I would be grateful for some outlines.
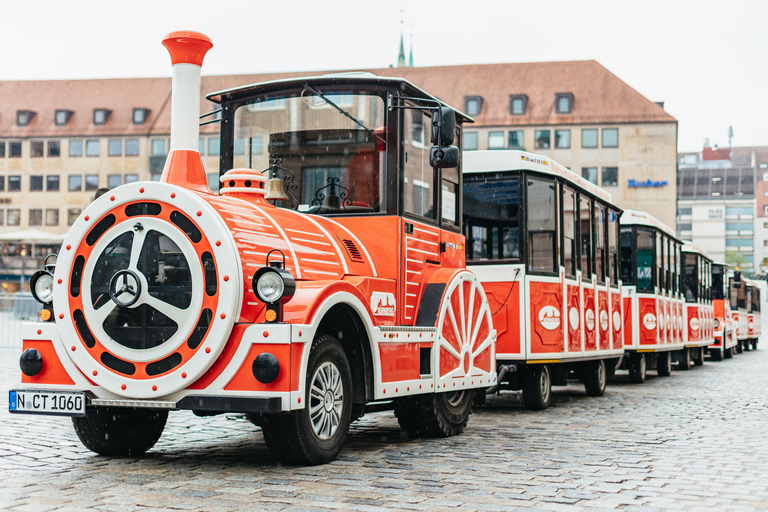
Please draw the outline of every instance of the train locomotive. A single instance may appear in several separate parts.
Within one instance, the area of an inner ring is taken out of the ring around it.
[[[425,435],[448,436],[463,431],[477,390],[496,384],[495,335],[488,302],[476,276],[466,269],[461,224],[461,172],[458,146],[463,123],[472,120],[404,80],[359,74],[294,79],[237,88],[208,95],[219,106],[214,118],[221,123],[221,194],[211,192],[199,153],[200,68],[211,43],[204,34],[178,31],[163,39],[173,64],[171,148],[160,182],[138,182],[115,188],[86,207],[65,238],[57,262],[36,273],[32,287],[52,321],[24,324],[21,386],[10,392],[10,412],[69,415],[84,446],[103,455],[137,455],[152,447],[162,433],[169,410],[191,410],[200,415],[241,412],[262,428],[270,452],[284,462],[314,464],[332,461],[342,447],[350,422],[370,410],[393,408],[404,430]]]

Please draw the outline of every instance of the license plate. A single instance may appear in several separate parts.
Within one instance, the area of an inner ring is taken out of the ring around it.
[[[86,398],[84,392],[42,391],[11,390],[9,396],[9,411],[12,413],[21,413],[70,416],[85,416],[85,412]]]

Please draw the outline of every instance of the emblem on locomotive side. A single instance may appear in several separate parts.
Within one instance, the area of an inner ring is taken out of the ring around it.
[[[373,292],[370,301],[370,305],[374,316],[395,316],[396,306],[396,302],[394,294],[385,292]]]
[[[542,308],[539,312],[538,317],[540,323],[545,329],[549,330],[553,330],[557,329],[560,325],[560,312],[555,306],[547,305]]]
[[[645,328],[646,329],[650,331],[654,330],[656,327],[656,316],[651,313],[647,313],[643,318],[643,324]]]

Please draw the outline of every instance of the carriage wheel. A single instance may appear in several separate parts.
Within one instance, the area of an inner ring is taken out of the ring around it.
[[[670,351],[659,353],[657,355],[657,375],[666,377],[671,375],[672,360]]]

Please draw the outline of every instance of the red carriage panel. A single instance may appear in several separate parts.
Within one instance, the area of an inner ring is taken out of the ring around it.
[[[664,314],[665,322],[664,322],[666,342],[669,344],[674,343],[673,329],[672,320],[672,309],[674,306],[670,299],[665,302]]]
[[[754,336],[755,332],[754,325],[754,315],[749,313],[748,318],[748,335],[750,336]]]
[[[648,298],[639,298],[639,319],[640,323],[639,334],[639,345],[653,345],[657,344],[658,336],[657,326],[656,299]]]
[[[609,316],[608,292],[601,290],[598,293],[598,321],[599,335],[600,343],[599,341],[600,350],[606,350],[610,349],[610,342],[609,329],[610,325]]]
[[[584,301],[584,305],[583,309],[584,313],[584,336],[585,350],[597,350],[597,318],[595,312],[595,290],[591,288],[584,288],[583,291]]]
[[[580,290],[578,286],[567,285],[567,309],[568,313],[567,317],[568,339],[568,350],[571,352],[578,352],[582,350],[582,345],[580,323],[580,313],[581,309],[580,298]]]
[[[688,327],[687,325],[688,333],[688,342],[699,341],[701,338],[701,320],[699,316],[699,306],[688,306],[687,309]]]
[[[503,282],[486,282],[482,285],[492,312],[494,325],[497,333],[496,352],[502,354],[522,354],[522,348],[521,343],[522,335],[520,317],[520,294],[521,287],[519,283]]]
[[[531,353],[548,353],[564,351],[564,338],[561,312],[563,296],[561,283],[552,283],[530,282],[530,315],[531,335],[530,339]]]
[[[632,299],[629,297],[625,297],[623,300],[623,308],[624,318],[623,333],[624,345],[631,346],[633,343],[633,333],[632,324],[633,320]]]
[[[621,312],[622,300],[620,291],[617,290],[612,292],[610,296],[611,300],[611,328],[613,331],[613,336],[612,349],[621,349],[623,341],[622,333],[623,329],[622,317]]]

